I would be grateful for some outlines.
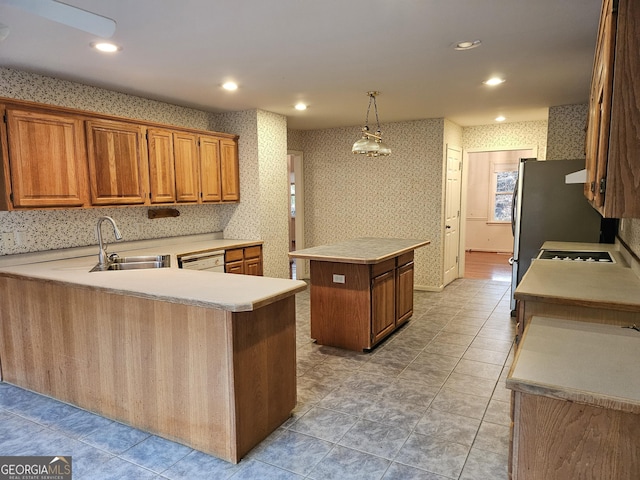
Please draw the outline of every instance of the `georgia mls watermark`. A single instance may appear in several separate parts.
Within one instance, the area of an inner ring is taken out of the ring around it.
[[[72,480],[72,456],[0,456],[0,480]]]

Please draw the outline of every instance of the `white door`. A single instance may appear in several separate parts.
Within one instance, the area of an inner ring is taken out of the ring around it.
[[[444,247],[444,286],[455,280],[459,275],[460,213],[461,199],[461,181],[462,151],[456,148],[447,146],[447,162],[445,196],[445,224]]]
[[[288,151],[288,157],[293,175],[289,178],[293,181],[294,186],[293,190],[294,196],[295,213],[292,217],[294,222],[290,222],[290,230],[293,225],[293,232],[290,232],[290,236],[295,240],[295,250],[299,250],[305,248],[304,228],[304,183],[303,160],[303,153],[300,151]],[[295,259],[296,272],[295,279],[302,279],[309,278],[308,265],[308,261],[301,259]]]

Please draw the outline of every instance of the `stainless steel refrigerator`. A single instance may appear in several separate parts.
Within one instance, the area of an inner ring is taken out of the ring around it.
[[[535,159],[520,159],[518,177],[513,199],[512,218],[512,226],[514,237],[514,246],[512,260],[511,307],[512,313],[516,307],[513,293],[545,241],[601,242],[602,217],[588,203],[583,192],[583,183],[573,184],[565,184],[565,175],[585,169],[585,160],[557,160],[539,161]]]

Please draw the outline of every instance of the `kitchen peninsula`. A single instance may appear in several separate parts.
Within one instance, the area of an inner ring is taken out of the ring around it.
[[[171,267],[141,270],[89,272],[96,262],[95,255],[8,266],[6,260],[0,268],[0,356],[3,381],[44,394],[236,463],[252,448],[288,419],[296,403],[295,327],[295,293],[306,289],[304,281],[179,269],[175,260],[178,252],[198,251],[202,244],[184,242],[120,251],[124,255],[171,253]],[[234,241],[220,240],[209,243],[229,245]],[[38,254],[30,254],[30,260],[37,259]]]
[[[414,250],[431,242],[423,240],[384,238],[357,238],[347,241],[290,252],[290,258],[310,259],[311,287],[310,295],[311,309],[311,336],[319,344],[359,351],[371,349],[409,319],[413,313]]]

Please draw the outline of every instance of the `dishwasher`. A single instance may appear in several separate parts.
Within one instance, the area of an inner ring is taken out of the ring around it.
[[[197,270],[225,273],[225,250],[216,250],[214,251],[209,251],[183,255],[178,255],[178,268]]]

